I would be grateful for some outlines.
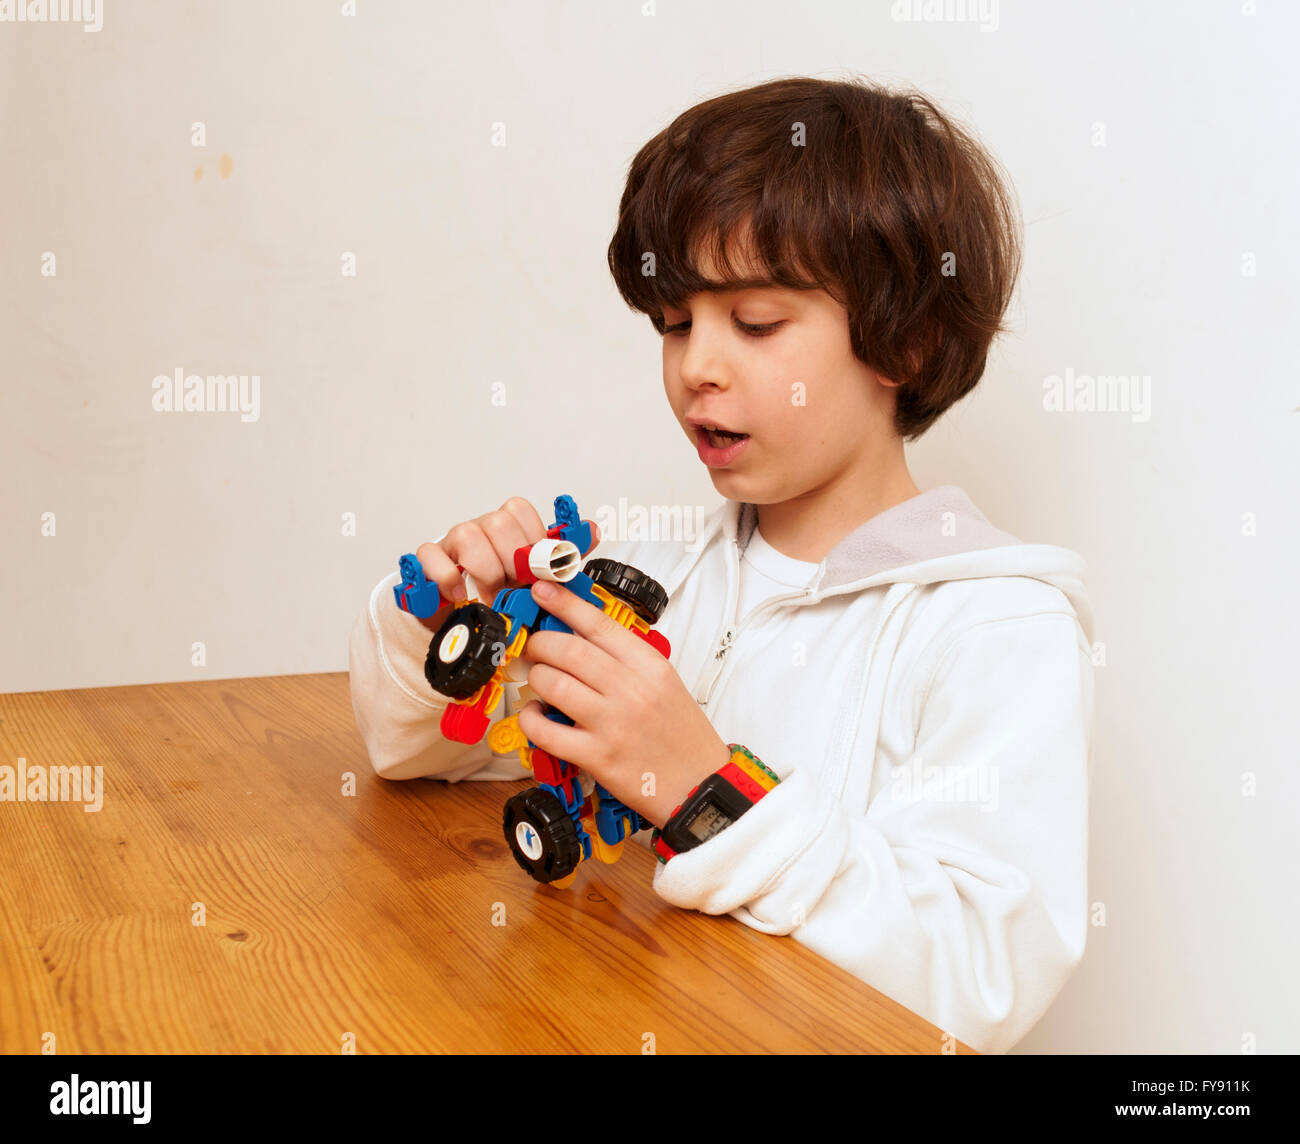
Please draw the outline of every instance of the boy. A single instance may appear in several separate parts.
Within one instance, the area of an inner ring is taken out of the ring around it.
[[[978,382],[1020,268],[1016,212],[990,157],[925,98],[855,82],[792,78],[721,96],[687,110],[632,161],[608,260],[622,297],[660,332],[667,400],[725,500],[692,543],[628,542],[598,551],[657,578],[670,599],[657,627],[672,643],[671,662],[563,589],[541,603],[574,629],[532,635],[521,728],[539,747],[572,761],[655,825],[655,891],[676,906],[732,916],[765,933],[790,935],[979,1050],[1004,1052],[1042,1016],[1085,948],[1087,811],[1093,682],[1083,560],[1069,550],[1022,542],[992,526],[958,487],[916,488],[902,450]],[[422,670],[430,628],[393,605],[394,572],[377,586],[350,637],[353,706],[375,770],[386,778],[520,779],[518,758],[442,740],[437,723],[446,701],[428,688]],[[417,550],[428,577],[464,598],[457,564],[469,572],[485,601],[506,582],[513,549],[545,535],[539,511],[519,497]],[[722,828],[699,839],[668,817],[690,789],[752,756],[775,777],[708,817]],[[558,726],[539,715],[538,699],[565,710],[576,726]]]

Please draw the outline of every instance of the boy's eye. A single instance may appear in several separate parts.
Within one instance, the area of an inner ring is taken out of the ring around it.
[[[769,335],[785,324],[783,321],[763,324],[752,324],[743,322],[738,319],[734,319],[736,326],[749,336],[760,337]],[[664,335],[682,333],[690,328],[691,322],[687,321],[664,327]]]

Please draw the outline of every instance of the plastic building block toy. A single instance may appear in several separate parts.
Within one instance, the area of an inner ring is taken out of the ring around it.
[[[427,580],[421,564],[414,554],[408,554],[401,557],[399,567],[402,583],[393,589],[398,607],[422,619],[435,615],[440,603],[440,594],[436,583]]]
[[[569,761],[553,757],[526,738],[513,714],[488,727],[504,692],[504,681],[518,682],[518,660],[532,631],[571,629],[532,600],[531,585],[541,578],[563,585],[667,656],[671,653],[667,638],[652,629],[668,604],[661,584],[633,567],[609,559],[592,559],[579,571],[582,553],[591,546],[591,526],[583,522],[572,497],[555,497],[555,520],[544,540],[515,550],[514,578],[522,587],[499,590],[490,607],[474,598],[449,613],[430,642],[424,673],[432,689],[450,698],[439,725],[445,738],[475,744],[486,734],[489,747],[500,754],[514,750],[539,784],[507,800],[503,818],[504,835],[519,866],[537,881],[562,889],[574,883],[580,864],[594,855],[606,864],[618,860],[627,837],[651,825]],[[437,585],[427,580],[415,555],[407,554],[398,562],[403,583],[393,588],[397,606],[422,619],[436,614],[440,600]],[[544,716],[569,726],[574,722],[548,703],[542,706]]]

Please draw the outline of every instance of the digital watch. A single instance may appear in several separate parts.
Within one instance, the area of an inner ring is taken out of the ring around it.
[[[662,830],[655,828],[650,844],[662,864],[678,853],[695,848],[728,827],[780,782],[779,778],[741,744],[727,744],[732,754],[728,763],[693,788],[670,816]]]

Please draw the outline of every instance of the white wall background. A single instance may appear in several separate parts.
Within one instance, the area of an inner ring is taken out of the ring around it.
[[[1090,896],[1106,908],[1081,967],[1023,1051],[1294,1051],[1300,1048],[1297,723],[1297,381],[1292,333],[1297,309],[1297,8],[1282,2],[1053,3],[1003,1],[989,21],[895,21],[889,1],[657,3],[538,0],[476,4],[360,0],[349,18],[334,0],[109,0],[99,33],[67,25],[0,24],[0,691],[344,670],[350,620],[398,554],[518,492],[541,506],[569,491],[587,516],[604,503],[714,505],[718,497],[663,400],[655,335],[615,294],[604,260],[627,165],[637,148],[682,109],[712,94],[781,75],[857,73],[922,88],[975,128],[1013,174],[1028,226],[1017,326],[975,394],[910,451],[919,485],[961,484],[994,522],[1025,539],[1067,545],[1085,554],[1106,662],[1098,674]],[[154,413],[152,378],[175,372],[260,375],[260,416]],[[1066,372],[1149,376],[1151,414],[1045,412],[1043,378]],[[564,447],[538,445],[541,425],[567,425]],[[356,252],[358,276],[341,276],[342,252]],[[191,146],[193,122],[206,124],[206,147]],[[57,255],[57,277],[41,275],[45,251]]]

